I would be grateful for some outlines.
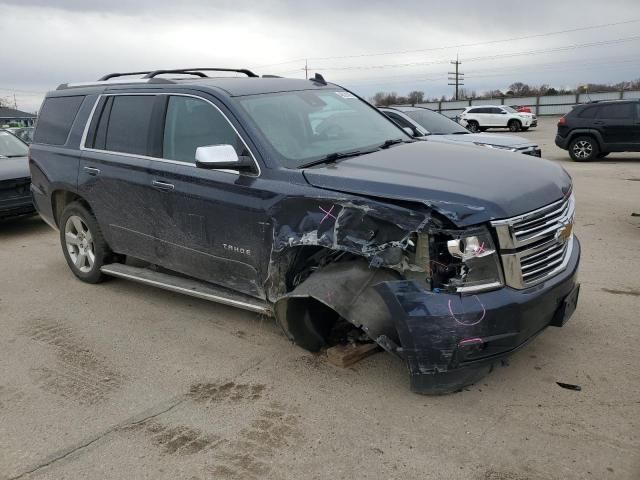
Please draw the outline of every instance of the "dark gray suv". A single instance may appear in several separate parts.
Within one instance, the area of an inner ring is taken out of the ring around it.
[[[570,177],[561,167],[551,162],[507,152],[415,140],[359,96],[316,75],[311,81],[260,77],[247,70],[237,70],[246,78],[209,78],[206,73],[223,69],[195,69],[137,72],[143,78],[127,79],[124,74],[109,74],[97,82],[63,85],[45,97],[30,153],[33,198],[42,217],[60,232],[61,249],[72,272],[81,280],[95,284],[112,275],[273,316],[289,338],[301,346],[314,352],[333,342],[372,341],[407,363],[414,392],[446,394],[485,376],[495,362],[522,347],[549,325],[560,326],[573,314],[578,296],[577,273],[581,246],[572,232],[575,205]]]

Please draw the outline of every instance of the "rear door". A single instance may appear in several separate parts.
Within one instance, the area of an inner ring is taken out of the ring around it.
[[[78,180],[79,192],[89,203],[109,244],[115,251],[141,259],[148,259],[152,250],[153,213],[152,199],[149,195],[149,161],[150,149],[154,141],[151,125],[158,96],[154,95],[104,95],[99,98],[85,136]]]
[[[602,104],[598,112],[598,117],[594,120],[593,124],[602,131],[604,142],[609,145],[615,150],[621,150],[633,148],[636,141],[635,137],[637,127],[636,123],[634,103],[628,102],[622,102],[618,103]]]

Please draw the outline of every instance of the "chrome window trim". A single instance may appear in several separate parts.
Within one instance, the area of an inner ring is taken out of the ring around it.
[[[140,92],[130,93],[107,93],[99,94],[96,100],[86,123],[80,143],[80,150],[89,152],[100,153],[150,160],[165,163],[169,163],[178,165],[189,166],[193,168],[197,168],[194,163],[136,154],[91,148],[85,146],[89,128],[93,120],[98,104],[103,97],[118,96],[158,96],[163,95],[189,97],[204,101],[214,107],[227,122],[242,142],[245,147],[249,152],[252,159],[257,169],[258,174],[248,174],[227,168],[214,171],[252,177],[260,177],[262,172],[259,163],[251,149],[230,120],[219,107],[209,100],[200,96],[189,94],[170,92]]]

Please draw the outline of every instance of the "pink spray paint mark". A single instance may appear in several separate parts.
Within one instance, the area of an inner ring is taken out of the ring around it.
[[[320,206],[319,208],[325,215],[321,221],[320,222],[321,225],[326,219],[331,218],[334,220],[338,220],[337,219],[332,213],[335,207],[335,205],[332,205],[330,209],[328,211],[324,209]]]
[[[448,301],[448,306],[449,312],[452,317],[458,324],[466,326],[473,326],[478,324],[484,319],[486,314],[486,310],[484,306],[476,295],[472,296],[474,297],[481,307],[483,312],[480,318],[474,322],[468,323],[462,321],[456,317],[452,309],[452,302],[450,298]]]

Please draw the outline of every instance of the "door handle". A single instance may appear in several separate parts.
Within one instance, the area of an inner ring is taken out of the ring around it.
[[[169,191],[174,190],[174,185],[172,184],[160,181],[154,180],[153,182],[152,180],[152,185],[156,188],[160,190]]]
[[[90,167],[86,166],[82,168],[91,176],[96,176],[100,174],[101,172],[98,168]]]

